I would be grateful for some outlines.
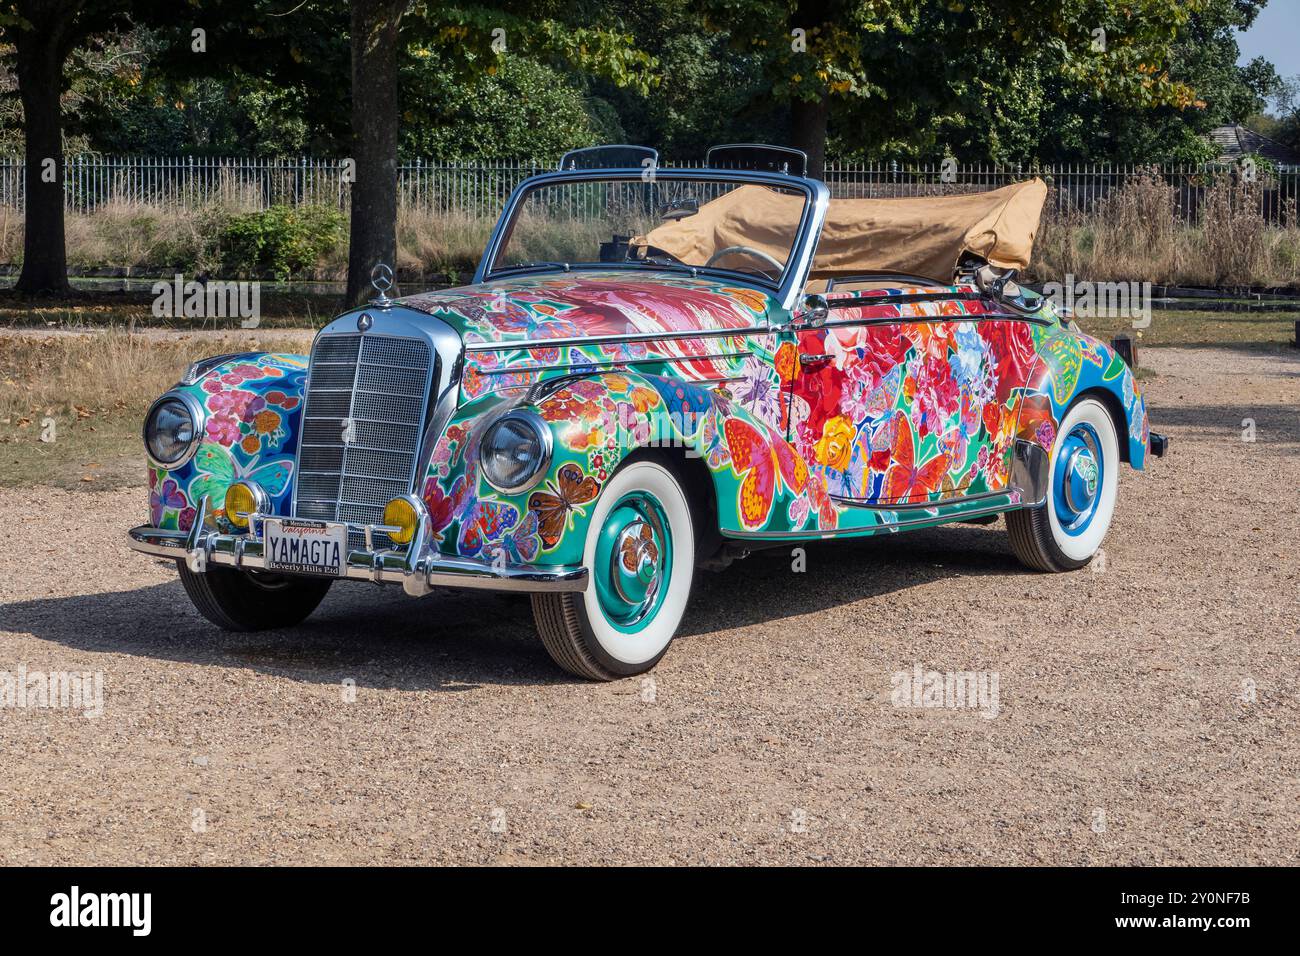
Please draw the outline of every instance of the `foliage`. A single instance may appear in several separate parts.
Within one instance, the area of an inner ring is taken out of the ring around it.
[[[314,269],[318,261],[342,241],[344,234],[344,216],[336,210],[327,207],[274,205],[263,211],[240,214],[231,217],[219,234],[219,257],[224,275],[245,278],[268,277],[283,281],[296,274]]]
[[[400,152],[411,157],[465,158],[534,156],[555,158],[568,149],[597,142],[596,127],[581,92],[569,84],[561,73],[546,65],[522,58],[508,59],[493,73],[481,72],[459,83],[447,66],[447,54],[426,49],[404,66],[400,77],[407,92],[404,102]]]

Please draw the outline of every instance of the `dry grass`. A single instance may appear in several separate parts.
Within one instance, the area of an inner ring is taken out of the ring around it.
[[[470,271],[477,265],[490,236],[495,220],[488,217],[473,217],[462,214],[438,214],[426,209],[403,207],[398,212],[397,231],[398,254],[397,268],[403,272],[427,275],[447,275],[457,271]],[[346,249],[341,263],[346,267]]]
[[[97,488],[114,481],[124,457],[129,459],[128,474],[137,479],[144,462],[139,449],[139,426],[151,401],[176,382],[191,361],[209,355],[248,350],[303,352],[308,346],[311,333],[255,335],[130,334],[119,328],[77,334],[0,333],[0,476],[0,486],[29,482],[61,485],[86,479]]]
[[[1049,282],[1072,274],[1077,281],[1136,281],[1193,286],[1300,286],[1300,227],[1293,202],[1287,206],[1284,227],[1270,225],[1261,213],[1262,182],[1249,183],[1222,176],[1205,189],[1196,225],[1187,226],[1178,220],[1175,190],[1154,172],[1136,177],[1086,214],[1070,207],[1058,213],[1049,201],[1030,267],[1031,276]]]
[[[1138,176],[1086,213],[1071,208],[1058,213],[1049,201],[1030,268],[1030,277],[1048,281],[1072,274],[1077,280],[1134,281],[1188,285],[1300,286],[1300,220],[1292,202],[1281,227],[1269,224],[1259,212],[1262,183],[1244,183],[1222,176],[1204,191],[1196,225],[1181,222],[1175,191],[1156,172]],[[216,269],[214,238],[230,214],[247,210],[225,201],[187,210],[119,202],[104,205],[92,214],[69,214],[66,223],[68,261],[72,267],[88,269],[112,267],[195,274]],[[495,222],[491,215],[441,214],[417,206],[401,205],[397,225],[397,266],[403,274],[423,276],[426,282],[450,279],[475,268]],[[588,259],[599,242],[609,239],[606,222],[547,219],[521,223],[515,239],[522,259]],[[22,218],[10,209],[0,209],[0,263],[21,262]],[[347,274],[347,230],[336,246],[324,255],[308,279],[339,280]]]

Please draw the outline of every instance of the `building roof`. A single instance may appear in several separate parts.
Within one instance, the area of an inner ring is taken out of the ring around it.
[[[1259,155],[1279,165],[1300,165],[1300,152],[1240,125],[1229,125],[1215,128],[1208,134],[1218,151],[1218,161],[1223,162],[1236,162],[1248,155]]]

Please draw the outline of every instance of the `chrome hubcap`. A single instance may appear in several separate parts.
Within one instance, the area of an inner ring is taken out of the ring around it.
[[[597,596],[606,617],[616,628],[633,634],[646,624],[661,605],[672,565],[672,550],[667,521],[660,503],[647,493],[635,492],[623,497],[608,514],[601,528],[594,567]]]
[[[1090,424],[1080,423],[1062,438],[1053,483],[1054,508],[1062,530],[1068,535],[1078,535],[1087,529],[1099,508],[1107,464],[1102,453],[1100,440]]]
[[[636,519],[624,526],[617,536],[613,556],[612,581],[620,597],[629,604],[639,604],[652,597],[658,584],[660,573],[659,559],[661,550],[656,542],[654,529],[647,521]]]
[[[1096,459],[1092,451],[1085,446],[1074,449],[1066,465],[1066,473],[1064,479],[1066,498],[1072,510],[1076,513],[1084,512],[1091,506],[1097,495],[1099,474]]]

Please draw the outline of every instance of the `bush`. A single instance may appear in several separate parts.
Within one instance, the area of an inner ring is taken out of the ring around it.
[[[262,211],[233,215],[221,228],[218,240],[219,256],[223,275],[241,278],[270,278],[283,281],[296,274],[313,272],[320,260],[343,241],[344,216],[332,208],[320,206],[295,207],[276,205]]]

